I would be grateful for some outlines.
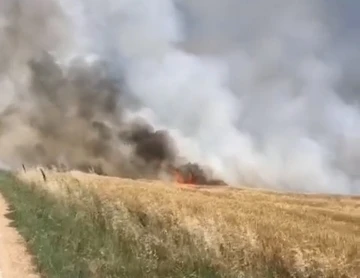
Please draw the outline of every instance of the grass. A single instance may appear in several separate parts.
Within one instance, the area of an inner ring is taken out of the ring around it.
[[[137,181],[86,174],[78,172],[62,173],[46,171],[47,181],[43,181],[39,170],[30,170],[25,173],[19,172],[16,179],[8,176],[0,183],[0,188],[15,209],[15,221],[37,258],[41,271],[51,277],[282,277],[360,277],[360,198],[354,197],[285,194],[246,189],[204,189],[198,190],[180,189],[161,182],[149,181]]]
[[[206,260],[200,259],[196,262],[191,258],[183,257],[184,261],[174,263],[170,265],[162,264],[156,265],[149,258],[158,255],[166,256],[166,250],[161,250],[161,246],[154,242],[149,242],[149,247],[138,243],[133,235],[127,235],[115,230],[103,210],[102,204],[91,192],[77,191],[77,196],[81,196],[81,202],[69,202],[55,198],[45,190],[34,185],[28,186],[8,174],[2,174],[0,181],[0,188],[1,192],[11,204],[14,209],[11,216],[14,220],[17,227],[22,236],[26,239],[44,277],[64,277],[68,278],[77,277],[191,277],[221,277],[209,264]],[[137,214],[130,214],[126,217],[138,218]]]

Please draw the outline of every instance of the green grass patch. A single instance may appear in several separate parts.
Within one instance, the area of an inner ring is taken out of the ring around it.
[[[12,209],[10,217],[14,220],[14,224],[27,242],[30,250],[35,257],[40,273],[45,277],[63,278],[120,277],[206,277],[210,278],[227,277],[224,273],[220,274],[207,260],[205,255],[203,260],[199,256],[191,257],[183,257],[183,261],[173,261],[168,259],[171,250],[165,250],[161,244],[151,243],[153,249],[150,253],[156,253],[157,260],[150,259],[145,255],[150,252],[146,247],[139,244],[135,237],[123,234],[111,226],[109,220],[102,211],[102,204],[94,196],[90,196],[92,201],[92,208],[58,201],[47,192],[36,186],[24,185],[10,174],[3,172],[0,176],[0,191],[10,204]],[[135,211],[129,216],[139,218]],[[187,248],[191,250],[191,240]]]

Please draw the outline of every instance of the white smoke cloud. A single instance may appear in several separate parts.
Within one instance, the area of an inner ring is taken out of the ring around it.
[[[152,121],[159,127],[166,127],[176,138],[181,152],[194,161],[207,163],[221,174],[224,179],[233,184],[247,184],[285,190],[342,193],[360,193],[359,175],[355,165],[360,161],[360,113],[358,108],[344,101],[341,93],[342,69],[340,63],[328,53],[337,53],[329,47],[332,37],[326,1],[309,1],[264,0],[248,1],[230,0],[222,1],[186,0],[182,1],[168,0],[86,0],[80,1],[58,0],[67,15],[76,39],[76,46],[68,56],[93,53],[112,63],[113,75],[124,74],[129,90],[152,115]]]

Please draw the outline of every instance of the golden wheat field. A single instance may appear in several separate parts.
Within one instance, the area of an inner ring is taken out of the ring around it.
[[[240,278],[243,270],[255,270],[271,266],[282,268],[287,277],[360,277],[360,197],[349,197],[318,195],[283,194],[251,189],[189,189],[179,188],[174,184],[157,181],[138,181],[87,174],[75,171],[64,173],[46,170],[47,182],[43,181],[41,173],[35,169],[24,172],[18,172],[17,177],[28,184],[34,184],[50,192],[55,196],[68,202],[83,202],[80,192],[84,189],[94,192],[100,197],[104,210],[111,213],[114,226],[136,237],[143,246],[147,246],[147,242],[159,242],[158,246],[171,250],[166,260],[180,260],[185,253],[191,252],[193,256],[205,256],[220,269],[224,269]],[[135,211],[142,217],[136,221],[126,215]],[[195,249],[186,248],[189,237]],[[155,263],[159,258],[149,256],[149,263]]]

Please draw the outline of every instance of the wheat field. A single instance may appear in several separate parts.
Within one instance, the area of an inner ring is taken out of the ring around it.
[[[111,226],[135,240],[141,249],[143,258],[150,268],[161,262],[165,264],[177,263],[187,257],[206,259],[228,277],[360,277],[360,197],[333,196],[319,195],[284,194],[244,188],[238,189],[232,188],[204,189],[182,188],[173,183],[157,181],[133,180],[101,176],[74,171],[62,173],[46,169],[46,182],[38,169],[32,169],[25,172],[20,170],[16,175],[22,181],[45,190],[63,202],[75,203],[83,207],[89,206],[89,211],[93,211],[91,203],[83,192],[94,192],[101,202],[100,211],[111,218]]]

